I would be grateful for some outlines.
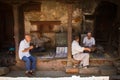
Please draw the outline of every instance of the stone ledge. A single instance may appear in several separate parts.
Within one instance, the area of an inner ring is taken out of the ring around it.
[[[117,69],[117,73],[120,74],[120,67],[118,68]]]
[[[108,75],[106,76],[111,75],[116,75],[117,73],[117,69],[115,67],[111,66],[104,66],[106,65],[100,67],[101,75]]]
[[[85,69],[84,68],[79,70],[79,73],[85,75],[96,75],[100,74],[100,69],[97,67],[93,67]]]
[[[79,73],[79,69],[77,68],[70,67],[66,67],[66,73],[71,74],[78,74]]]
[[[75,65],[76,66],[80,65],[78,63],[78,61],[71,61],[73,60],[68,61],[68,59],[51,59],[53,60],[49,59],[43,59],[37,58],[37,70],[43,70],[41,71],[48,70],[65,70],[66,65],[68,68],[68,63],[69,61],[69,66],[72,67]],[[107,64],[112,65],[112,61],[110,61],[107,59],[90,59],[90,66],[94,66],[99,67],[99,66],[104,64],[105,66]],[[25,63],[23,61],[19,60],[17,60],[17,62],[15,66],[11,67],[11,71],[12,70],[16,71],[25,70]]]
[[[0,67],[0,75],[4,75],[9,73],[9,68],[5,67]]]
[[[120,61],[117,61],[113,63],[115,65],[113,66],[120,67]]]

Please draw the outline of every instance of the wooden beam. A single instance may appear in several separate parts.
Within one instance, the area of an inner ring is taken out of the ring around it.
[[[61,21],[30,21],[31,25],[36,25],[47,24],[56,25],[60,25],[61,23]]]
[[[16,55],[16,59],[18,59],[18,53],[19,41],[19,20],[18,13],[19,15],[18,9],[18,5],[16,4],[14,5],[13,6],[13,10],[14,22],[14,33],[15,45]]]
[[[41,3],[40,2],[36,2],[30,1],[22,5],[23,9],[24,12],[37,11],[39,11],[40,13],[41,9]]]

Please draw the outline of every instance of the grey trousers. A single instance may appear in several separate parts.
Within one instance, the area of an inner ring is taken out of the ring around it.
[[[90,58],[89,53],[79,53],[74,55],[73,54],[73,58],[76,60],[80,60],[81,62],[79,63],[84,65],[82,66],[88,66],[89,64],[89,56]]]

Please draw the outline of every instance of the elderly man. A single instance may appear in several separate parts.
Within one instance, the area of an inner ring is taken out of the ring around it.
[[[89,54],[87,53],[83,53],[83,51],[89,51],[90,53],[91,49],[83,47],[82,48],[79,44],[79,36],[75,36],[75,38],[72,43],[72,54],[74,59],[77,60],[81,60],[80,67],[87,68],[89,65]]]
[[[83,45],[86,47],[90,47],[90,48],[94,46],[95,46],[95,40],[92,36],[92,33],[90,32],[88,32],[87,35],[83,40]]]
[[[26,70],[25,75],[28,76],[32,76],[34,71],[35,71],[36,65],[36,59],[32,56],[31,56],[29,51],[34,48],[32,47],[34,46],[30,46],[31,36],[28,34],[26,34],[25,37],[25,39],[20,42],[19,49],[19,58],[25,62],[26,66]]]

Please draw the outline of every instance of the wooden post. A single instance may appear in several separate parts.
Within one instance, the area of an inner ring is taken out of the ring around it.
[[[119,32],[119,36],[118,34],[119,42],[118,40],[119,43],[118,48],[119,58],[120,56],[120,27],[118,28]]]
[[[16,56],[16,60],[20,59],[18,58],[18,54],[19,40],[19,17],[18,16],[19,12],[18,7],[20,7],[16,4],[13,5],[13,9],[14,23],[14,36],[15,44]]]
[[[72,4],[68,4],[68,59],[67,66],[71,66],[71,57],[72,59],[71,55],[72,57],[71,53],[71,49],[72,37]]]
[[[74,74],[79,73],[79,69],[77,68],[73,68],[72,63],[72,53],[71,49],[72,37],[72,16],[73,8],[72,4],[68,4],[68,58],[67,62],[66,73],[76,73]]]

